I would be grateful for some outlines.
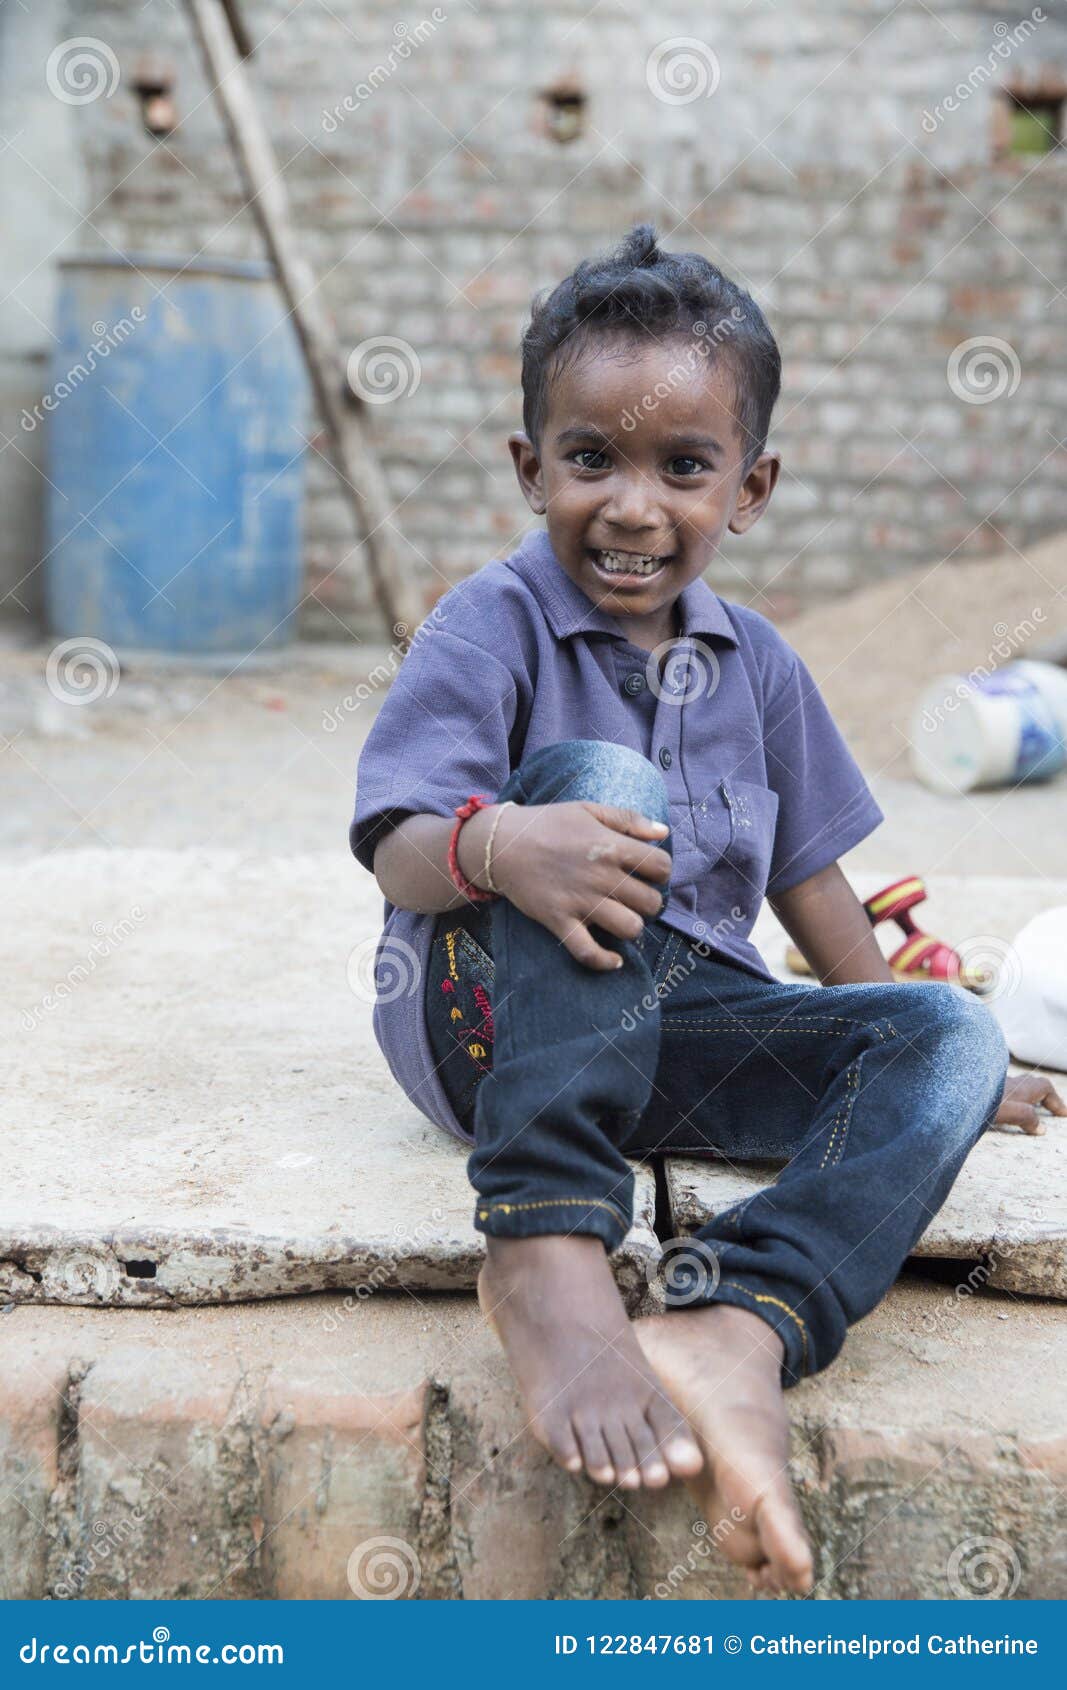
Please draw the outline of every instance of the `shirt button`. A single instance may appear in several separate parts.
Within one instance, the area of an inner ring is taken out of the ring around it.
[[[659,752],[659,760],[662,767],[665,769],[669,769],[673,761],[671,752],[667,746],[662,746]]]
[[[623,684],[624,691],[631,696],[636,696],[644,691],[646,684],[645,678],[642,673],[635,671],[628,675]]]

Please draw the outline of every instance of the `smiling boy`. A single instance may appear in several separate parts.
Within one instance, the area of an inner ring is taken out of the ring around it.
[[[814,1556],[789,1481],[785,1388],[832,1362],[849,1326],[877,1304],[948,1191],[969,1149],[1002,1109],[1008,1053],[994,1018],[975,999],[945,983],[897,984],[837,860],[884,819],[804,664],[765,616],[717,596],[703,579],[727,532],[742,536],[768,508],[781,463],[765,442],[781,376],[777,344],[755,302],[699,255],[664,253],[642,224],[608,257],[585,262],[535,307],[523,343],[524,429],[508,439],[520,488],[546,528],[444,595],[407,654],[360,757],[351,846],[386,896],[374,1029],[397,1080],[421,1111],[474,1147],[468,1164],[487,1253],[478,1294],[508,1354],[533,1432],[564,1468],[625,1489],[686,1479],[723,1549],[759,1588],[807,1592],[814,1581]],[[776,1187],[714,1217],[670,1278],[665,1315],[629,1322],[608,1263],[632,1222],[633,1159],[662,1152],[783,1161]],[[778,982],[748,938],[765,896],[824,984]]]

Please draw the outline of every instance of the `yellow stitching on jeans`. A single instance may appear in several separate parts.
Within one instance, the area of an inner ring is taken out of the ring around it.
[[[800,1330],[803,1345],[802,1356],[803,1363],[806,1365],[808,1350],[807,1328],[804,1322],[788,1304],[771,1295],[758,1293],[737,1282],[723,1280],[722,1285],[728,1288],[736,1289],[758,1302],[772,1304],[787,1313]]]
[[[841,1109],[839,1108],[835,1115],[831,1124],[832,1129],[830,1135],[822,1161],[820,1163],[820,1171],[824,1167],[833,1147],[841,1117]],[[851,1064],[849,1071],[851,1073]]]
[[[455,979],[459,978],[457,971],[455,949],[458,929],[447,932],[445,936],[448,955],[450,976]]]
[[[852,1109],[855,1101],[854,1096],[849,1102],[845,1119],[843,1123],[843,1131],[841,1141],[834,1162],[835,1166],[841,1163],[850,1127]],[[862,1058],[862,1054],[857,1058],[854,1066],[856,1090],[858,1090]]]
[[[830,1158],[830,1152],[834,1147],[834,1140],[849,1103],[849,1096],[846,1089],[845,1094],[840,1103],[840,1108],[834,1116],[834,1131],[830,1132],[830,1141],[818,1166],[818,1171],[822,1172]],[[850,1062],[845,1071],[846,1078],[845,1087],[852,1085],[852,1075],[859,1072],[862,1055],[862,1050],[855,1060]],[[840,1140],[840,1149],[844,1150],[846,1140],[850,1130],[845,1127],[845,1139]],[[837,1161],[840,1161],[840,1150],[837,1154]]]
[[[840,1037],[845,1035],[825,1026],[809,1027],[797,1025],[799,1018],[789,1021],[781,1021],[768,1028],[763,1022],[743,1022],[736,1018],[727,1021],[692,1023],[682,1013],[664,1017],[663,1026],[680,1031],[738,1030],[748,1032],[762,1032],[791,1031]],[[873,1031],[881,1041],[885,1043],[884,1036],[874,1022],[866,1022],[840,1017],[811,1017],[802,1019],[830,1020],[841,1022],[844,1026],[865,1028]],[[896,1035],[896,1029],[888,1022],[891,1031]]]
[[[819,1169],[824,1167],[831,1153],[839,1124],[843,1124],[845,1129],[834,1165],[839,1165],[847,1138],[849,1121],[854,1098],[850,1100],[846,1094],[842,1107],[845,1111],[845,1117],[835,1117],[834,1129]],[[862,1058],[862,1052],[860,1057],[850,1064],[848,1086],[858,1085],[859,1073],[859,1065]]]
[[[844,1037],[849,1035],[824,1028],[810,1028],[787,1025],[780,1023],[770,1026],[759,1023],[743,1023],[736,1021],[694,1024],[676,1015],[664,1018],[664,1027],[669,1030],[679,1032],[712,1031],[731,1031],[765,1035],[778,1032],[806,1033],[810,1036]]]
[[[606,1209],[617,1218],[621,1218],[619,1208],[602,1200],[575,1197],[543,1200],[514,1204],[500,1203],[492,1204],[489,1209],[479,1209],[479,1219],[487,1219],[491,1210],[508,1214],[521,1210],[570,1205],[579,1205],[589,1208],[599,1207]]]

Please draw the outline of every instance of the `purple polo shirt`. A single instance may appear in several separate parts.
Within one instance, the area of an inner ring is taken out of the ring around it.
[[[535,530],[507,560],[491,562],[445,594],[418,631],[368,735],[359,760],[350,845],[359,862],[372,871],[375,846],[387,830],[412,812],[447,816],[474,791],[494,796],[523,757],[561,739],[590,738],[624,744],[646,755],[660,771],[669,795],[673,866],[670,900],[660,919],[764,980],[776,979],[748,938],[765,895],[782,893],[832,863],[873,831],[885,819],[803,661],[765,616],[723,600],[700,578],[680,594],[681,630],[662,675],[656,657],[628,640],[624,619],[605,614],[565,575],[544,530]],[[421,1112],[467,1143],[434,1069],[424,1019],[424,987],[435,915],[409,912],[385,901],[385,923],[376,958],[375,1035],[398,1084]]]

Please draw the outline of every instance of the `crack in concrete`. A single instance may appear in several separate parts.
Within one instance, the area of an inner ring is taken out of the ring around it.
[[[66,1383],[59,1397],[56,1421],[56,1482],[49,1496],[45,1526],[49,1542],[45,1571],[46,1596],[62,1600],[65,1586],[77,1561],[81,1535],[78,1517],[78,1505],[81,1453],[81,1432],[80,1427],[82,1387],[94,1363],[73,1358],[68,1364]]]
[[[463,1599],[463,1585],[453,1528],[451,1500],[454,1465],[454,1430],[449,1385],[433,1378],[429,1383],[423,1424],[425,1479],[416,1535],[422,1574],[419,1596],[424,1599]]]

